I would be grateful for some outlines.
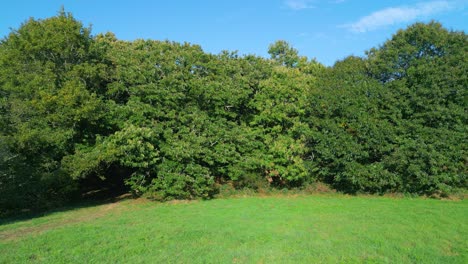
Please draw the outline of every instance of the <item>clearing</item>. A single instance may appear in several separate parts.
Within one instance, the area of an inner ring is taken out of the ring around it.
[[[0,221],[0,263],[23,263],[27,262],[50,263],[339,263],[468,263],[468,201],[449,201],[415,198],[360,197],[328,195],[232,198],[205,201],[157,203],[139,199],[51,212],[41,217],[23,220],[6,219]]]

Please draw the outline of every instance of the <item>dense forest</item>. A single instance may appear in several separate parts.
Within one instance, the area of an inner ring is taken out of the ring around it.
[[[237,188],[301,188],[321,181],[345,193],[409,193],[421,195],[445,195],[467,188],[468,142],[467,110],[468,68],[468,44],[466,33],[446,29],[437,22],[417,23],[397,32],[383,44],[367,51],[364,57],[349,56],[329,67],[302,56],[284,40],[269,45],[270,59],[226,51],[219,54],[205,53],[199,45],[153,40],[121,41],[111,33],[94,35],[69,13],[60,12],[57,16],[45,19],[30,19],[0,41],[0,194],[0,211],[50,207],[81,197],[85,193],[105,187],[126,188],[136,196],[146,196],[157,200],[211,198],[225,184]]]

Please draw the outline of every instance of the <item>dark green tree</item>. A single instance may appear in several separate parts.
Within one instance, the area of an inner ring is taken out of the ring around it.
[[[3,122],[0,130],[1,136],[6,144],[7,151],[13,155],[14,159],[8,158],[8,162],[16,162],[17,165],[9,165],[10,169],[4,179],[9,193],[14,193],[23,197],[22,199],[10,199],[8,195],[3,196],[4,203],[20,202],[24,205],[36,207],[47,206],[47,202],[63,200],[75,186],[71,179],[62,169],[62,157],[72,153],[77,144],[86,145],[94,141],[95,134],[106,129],[103,121],[107,108],[99,96],[104,90],[105,65],[101,63],[99,55],[93,49],[94,42],[89,29],[84,27],[69,14],[61,11],[58,16],[43,20],[30,19],[17,30],[12,31],[0,44],[0,93],[2,97],[1,109]]]

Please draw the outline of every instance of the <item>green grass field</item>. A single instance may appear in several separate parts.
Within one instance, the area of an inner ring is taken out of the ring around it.
[[[40,217],[24,220],[2,220],[0,227],[0,263],[26,263],[30,262],[49,263],[468,263],[468,201],[446,201],[417,198],[355,197],[329,194],[329,195],[232,198],[207,201],[156,203],[143,200],[126,200],[119,202],[52,212]]]

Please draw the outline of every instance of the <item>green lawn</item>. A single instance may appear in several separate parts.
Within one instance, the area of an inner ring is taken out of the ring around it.
[[[258,197],[223,199],[190,202],[156,203],[140,200],[127,200],[117,203],[71,209],[28,220],[14,221],[3,221],[0,227],[0,263],[25,263],[29,262],[54,263],[364,263],[468,263],[468,201],[447,201],[424,199],[373,197],[353,197],[337,195],[314,195],[293,197]]]

